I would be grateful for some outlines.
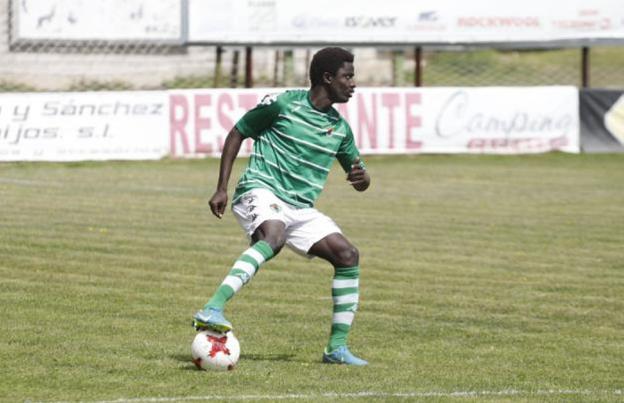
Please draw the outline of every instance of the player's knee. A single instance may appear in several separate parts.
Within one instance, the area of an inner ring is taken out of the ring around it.
[[[269,244],[275,255],[279,253],[286,241],[286,234],[284,230],[284,224],[276,221],[266,221],[258,227],[252,236],[252,241],[256,242],[262,240]]]
[[[264,241],[267,242],[273,251],[276,256],[281,250],[285,244],[286,240],[285,234],[275,234],[265,238]]]
[[[359,261],[359,252],[357,248],[353,246],[349,246],[342,249],[338,252],[336,266],[341,267],[352,267],[358,265]]]

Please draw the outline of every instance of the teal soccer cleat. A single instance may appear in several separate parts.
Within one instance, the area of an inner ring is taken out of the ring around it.
[[[221,309],[213,308],[208,308],[195,313],[193,320],[193,325],[197,331],[206,330],[210,330],[221,333],[225,333],[233,329],[232,324],[226,320]]]
[[[325,350],[323,354],[323,363],[340,364],[363,366],[368,365],[368,362],[355,356],[350,352],[346,346],[342,346],[337,348],[337,349],[330,353]]]

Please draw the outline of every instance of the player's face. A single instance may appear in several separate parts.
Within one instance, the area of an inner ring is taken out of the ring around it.
[[[330,96],[333,103],[345,103],[350,99],[354,92],[355,87],[356,87],[354,79],[354,68],[353,63],[345,62],[338,70],[331,80],[329,88]]]

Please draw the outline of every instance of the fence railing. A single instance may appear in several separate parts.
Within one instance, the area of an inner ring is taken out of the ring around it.
[[[138,90],[172,88],[290,86],[308,86],[307,67],[315,48],[194,47],[182,49],[155,46],[139,50],[122,46],[75,48],[51,44],[47,46],[24,45],[17,47],[0,46],[0,91],[36,91],[130,89]],[[353,48],[356,58],[356,78],[359,86],[511,86],[566,85],[599,88],[624,88],[624,47],[598,47],[537,50],[524,50],[413,48],[407,49]]]
[[[169,41],[120,42],[96,40],[74,42],[35,41],[17,42],[11,36],[15,17],[11,15],[10,0],[0,0],[0,91],[68,91],[122,89],[144,90],[170,88],[308,86],[307,69],[311,56],[319,47],[264,47],[185,45]],[[510,86],[565,85],[599,88],[624,88],[624,45],[551,49],[502,49],[448,46],[442,47],[421,46],[398,47],[352,47],[356,57],[356,78],[359,86]]]

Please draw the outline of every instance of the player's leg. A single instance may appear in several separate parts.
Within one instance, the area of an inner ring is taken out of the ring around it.
[[[242,227],[251,235],[252,245],[243,252],[234,263],[227,275],[216,291],[202,309],[194,315],[194,326],[198,329],[206,328],[224,333],[232,329],[231,323],[224,318],[223,311],[226,303],[246,284],[254,277],[261,265],[279,253],[285,242],[285,222],[274,215],[272,209],[264,208],[265,204],[273,202],[269,195],[269,201],[265,200],[264,195],[260,194],[245,198],[232,209]]]
[[[231,323],[224,318],[223,311],[226,303],[246,284],[253,278],[262,264],[276,255],[284,244],[284,222],[273,220],[263,222],[258,228],[252,238],[253,244],[238,257],[223,281],[201,311],[197,312],[194,318],[194,326],[198,329],[207,328],[221,332],[226,332],[232,329]]]
[[[366,361],[354,356],[347,347],[347,340],[359,302],[359,251],[340,233],[332,233],[314,244],[308,251],[309,255],[317,256],[326,260],[334,266],[334,276],[332,284],[333,312],[332,323],[329,341],[323,356],[323,361],[329,363],[339,363],[357,365],[367,365]]]

